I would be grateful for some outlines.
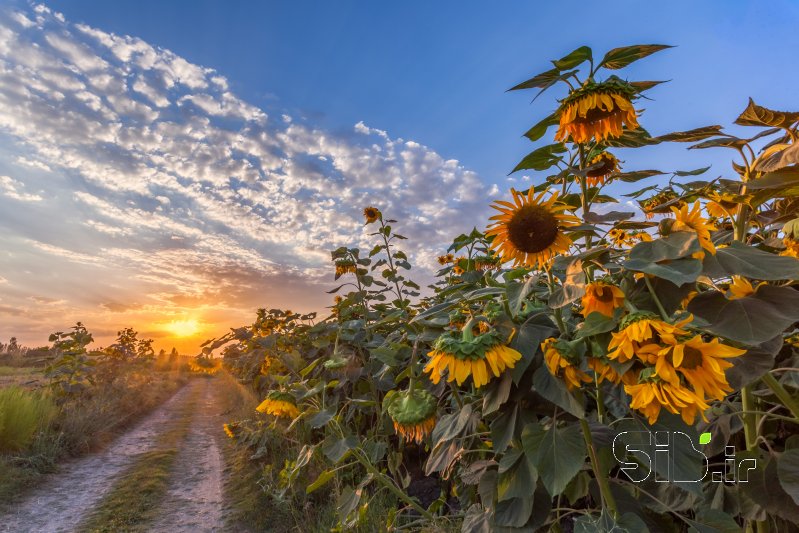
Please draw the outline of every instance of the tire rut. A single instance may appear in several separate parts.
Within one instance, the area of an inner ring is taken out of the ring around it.
[[[142,454],[155,448],[158,436],[172,417],[172,413],[185,402],[191,401],[198,389],[205,388],[200,394],[207,398],[210,385],[206,380],[193,380],[177,392],[153,413],[116,440],[103,451],[69,462],[55,475],[0,518],[0,533],[60,533],[76,531],[77,527],[109,490],[118,476]]]

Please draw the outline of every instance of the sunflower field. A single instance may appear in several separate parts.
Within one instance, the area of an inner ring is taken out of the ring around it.
[[[257,393],[261,403],[251,417],[226,423],[225,432],[241,447],[251,451],[252,468],[262,470],[261,485],[274,499],[312,505],[333,500],[336,511],[325,529],[460,531],[799,532],[799,268],[799,112],[774,111],[750,101],[733,123],[751,128],[751,136],[739,139],[717,125],[658,135],[651,134],[639,103],[658,81],[628,81],[617,74],[630,64],[669,47],[661,44],[614,48],[598,60],[586,45],[551,63],[553,67],[510,90],[562,91],[553,111],[523,134],[538,146],[513,169],[531,174],[534,185],[495,201],[491,220],[475,220],[476,230],[456,237],[440,258],[436,281],[424,290],[412,280],[400,222],[373,206],[363,210],[375,247],[365,250],[343,247],[331,252],[337,285],[330,315],[323,319],[286,310],[259,310],[254,323],[205,344],[203,357],[221,353],[226,369]],[[677,142],[694,149],[727,149],[733,166],[724,176],[704,180],[706,170],[621,169],[621,153]],[[282,465],[265,461],[276,442],[293,453]],[[611,207],[637,201],[639,213]],[[626,193],[616,199],[605,188],[612,184]],[[653,184],[627,193],[643,180]]]

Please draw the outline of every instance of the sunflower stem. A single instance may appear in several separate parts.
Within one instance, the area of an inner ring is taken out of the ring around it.
[[[648,276],[644,273],[644,278],[645,282],[656,305],[664,321],[668,321],[669,317],[656,292]]]
[[[592,436],[587,420],[581,417],[580,423],[593,471],[598,483],[604,505],[610,512],[611,516],[615,519],[618,515],[616,501],[611,491],[607,474],[601,469],[598,461]]]
[[[757,446],[757,434],[758,418],[754,411],[754,398],[751,389],[751,385],[746,385],[741,390],[741,394],[743,418],[745,441],[747,450],[754,450]]]
[[[799,421],[799,403],[770,372],[763,375],[761,379],[774,393],[792,413]]]

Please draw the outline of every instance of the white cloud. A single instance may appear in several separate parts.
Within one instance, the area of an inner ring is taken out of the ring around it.
[[[252,305],[284,285],[332,282],[328,250],[344,245],[372,247],[361,215],[363,206],[374,205],[399,222],[397,228],[411,239],[403,242],[409,252],[422,260],[446,246],[453,236],[487,222],[487,197],[492,194],[476,174],[419,142],[391,137],[388,132],[357,122],[352,133],[332,133],[280,112],[277,120],[233,94],[224,75],[131,36],[120,36],[81,24],[72,25],[41,5],[26,13],[0,10],[0,139],[12,150],[15,164],[51,173],[25,178],[25,185],[7,176],[0,177],[0,193],[10,199],[32,202],[43,200],[29,188],[48,190],[48,204],[55,204],[52,219],[31,218],[22,225],[44,226],[39,237],[17,245],[34,255],[43,253],[73,263],[72,275],[77,287],[98,282],[98,275],[88,279],[81,268],[103,269],[121,287],[126,283],[176,299],[203,294],[242,293],[238,305]]]
[[[26,193],[20,191],[25,187],[22,183],[7,176],[0,175],[0,194],[12,199],[25,202],[39,202],[43,200],[43,197],[39,195]]]

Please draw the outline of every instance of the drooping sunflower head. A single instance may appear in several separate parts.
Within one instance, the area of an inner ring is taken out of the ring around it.
[[[237,423],[223,423],[223,429],[225,433],[229,438],[234,439],[236,438],[239,427]]]
[[[661,409],[664,408],[675,414],[680,414],[683,420],[689,425],[693,425],[697,415],[701,415],[703,419],[707,420],[704,413],[709,407],[705,400],[689,389],[681,386],[677,386],[653,376],[644,377],[647,372],[642,373],[643,380],[636,384],[624,384],[624,391],[631,396],[630,408],[637,410],[647,417],[650,424],[654,424],[658,419]]]
[[[586,174],[586,181],[589,186],[594,187],[600,184],[604,185],[607,178],[619,170],[619,161],[614,155],[609,152],[603,152],[592,158],[589,164],[589,169]]]
[[[448,371],[447,382],[456,381],[459,386],[471,376],[476,388],[486,384],[494,377],[498,377],[507,369],[513,368],[521,356],[519,352],[501,343],[498,332],[493,329],[475,336],[470,327],[462,332],[447,331],[438,338],[432,351],[428,353],[430,359],[423,371],[430,373],[430,379],[435,385],[439,382],[444,372]]]
[[[744,277],[735,275],[731,277],[733,281],[729,284],[727,296],[728,300],[733,300],[747,297],[754,294],[757,289],[762,283],[755,287],[753,286],[751,282]]]
[[[668,188],[660,191],[652,197],[639,201],[639,205],[646,216],[647,219],[651,219],[657,214],[670,215],[672,206],[681,207],[685,202],[678,201],[679,195],[672,189]]]
[[[799,241],[791,237],[786,236],[783,241],[785,248],[780,254],[782,256],[787,256],[797,258],[799,258]]]
[[[710,201],[706,205],[706,209],[709,215],[718,219],[722,219],[726,217],[730,217],[736,214],[740,206],[736,199],[735,195],[728,193],[711,192],[708,196]]]
[[[633,130],[638,128],[636,111],[632,103],[637,92],[631,85],[617,78],[598,83],[590,81],[570,94],[561,104],[558,110],[560,126],[555,136],[556,140],[564,142],[571,138],[574,143],[585,143],[593,139],[599,142],[608,138],[616,138],[622,135],[623,127]]]
[[[392,420],[395,430],[402,438],[421,443],[434,427],[436,421],[437,399],[425,389],[415,389],[395,393],[387,401],[387,410]]]
[[[592,312],[598,312],[608,317],[612,317],[616,308],[624,306],[624,294],[620,288],[614,285],[601,281],[595,281],[586,285],[586,292],[581,301],[583,309],[582,313],[585,318]]]
[[[357,268],[356,264],[352,260],[346,259],[340,259],[335,262],[335,273],[337,278],[348,273],[357,273]]]
[[[575,352],[567,341],[554,338],[547,338],[540,346],[544,354],[545,363],[549,371],[553,376],[560,377],[564,380],[566,385],[569,390],[577,389],[581,387],[583,382],[591,382],[593,379],[579,368],[579,355]]]
[[[491,248],[497,250],[502,262],[513,261],[514,266],[524,265],[533,268],[548,263],[555,255],[567,252],[572,242],[563,231],[579,224],[579,218],[563,213],[568,206],[557,202],[558,194],[554,193],[545,201],[546,190],[536,195],[532,186],[525,195],[511,188],[514,203],[498,200],[491,206],[501,213],[490,218],[494,221],[486,231],[486,235],[493,238]]]
[[[366,222],[364,223],[369,224],[377,221],[382,215],[379,209],[375,207],[369,206],[364,209],[363,212]]]
[[[683,386],[684,382],[690,385],[695,393],[702,398],[708,397],[723,401],[727,393],[732,391],[724,371],[734,365],[726,359],[742,356],[746,351],[721,343],[717,337],[708,342],[704,340],[701,335],[688,336],[678,336],[666,343],[664,347],[658,352],[655,364],[655,374],[663,380],[671,383],[676,386]]]
[[[259,412],[267,414],[280,418],[296,418],[299,414],[299,410],[296,404],[296,401],[292,395],[288,393],[280,391],[272,391],[267,396],[255,409]]]
[[[491,270],[499,268],[499,257],[495,255],[481,255],[474,258],[474,264],[475,270],[480,271],[484,271]]]
[[[698,200],[689,208],[687,204],[680,207],[670,207],[675,217],[674,222],[671,227],[671,231],[691,231],[695,232],[702,248],[711,254],[715,255],[716,249],[711,239],[710,231],[716,231],[716,227],[708,222],[706,218],[702,217],[700,203]]]
[[[663,320],[653,313],[645,312],[637,312],[626,316],[622,321],[618,332],[613,332],[608,348],[609,352],[607,357],[623,363],[635,357],[647,363],[652,356],[649,346],[659,348],[662,342],[672,339],[677,335],[687,335],[688,331],[682,328],[694,318],[689,316],[673,324]]]

